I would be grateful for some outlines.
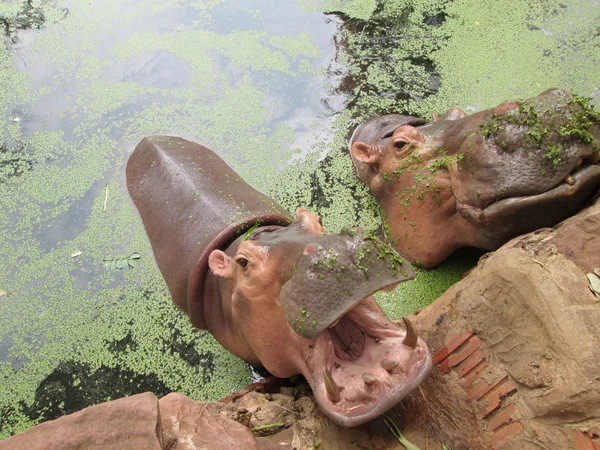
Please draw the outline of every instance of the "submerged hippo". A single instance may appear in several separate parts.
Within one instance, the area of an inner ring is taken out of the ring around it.
[[[597,191],[600,184],[599,146],[600,142],[600,116],[584,99],[557,89],[549,89],[531,100],[506,102],[495,108],[468,116],[457,108],[451,109],[443,118],[428,122],[420,118],[395,114],[378,117],[358,127],[351,138],[350,151],[359,178],[367,185],[381,206],[386,220],[385,228],[401,253],[411,261],[429,268],[439,263],[460,247],[471,246],[489,250],[497,248],[514,236],[555,224],[578,211]]]
[[[126,173],[129,192],[141,216],[158,264],[177,306],[187,313],[195,326],[209,331],[224,347],[251,364],[260,364],[278,378],[302,373],[310,384],[323,411],[340,425],[353,426],[369,420],[391,408],[420,383],[432,366],[429,350],[407,319],[405,330],[387,319],[371,295],[375,291],[393,286],[414,276],[412,268],[392,249],[376,238],[357,229],[344,230],[337,234],[325,235],[318,216],[299,208],[294,219],[272,200],[252,188],[212,151],[198,144],[175,137],[158,136],[142,139],[129,159]]]

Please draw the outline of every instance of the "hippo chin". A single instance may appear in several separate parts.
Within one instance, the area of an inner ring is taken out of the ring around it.
[[[127,183],[130,194],[141,216],[158,264],[177,306],[187,313],[195,326],[209,331],[224,347],[251,364],[261,364],[275,376],[282,377],[303,374],[311,386],[323,411],[340,425],[353,426],[363,423],[387,411],[419,384],[431,369],[431,357],[427,347],[406,318],[405,329],[388,320],[371,295],[376,290],[393,288],[397,283],[415,277],[411,266],[384,242],[355,228],[326,236],[318,216],[300,208],[294,219],[272,200],[253,189],[212,151],[200,145],[175,137],[158,136],[141,140],[127,163]]]
[[[543,227],[551,226],[574,214],[596,193],[600,184],[599,146],[600,142],[600,115],[581,98],[557,89],[549,89],[531,100],[506,102],[495,108],[468,116],[457,108],[452,109],[441,119],[435,117],[431,123],[416,117],[394,114],[378,117],[362,125],[355,130],[350,143],[350,151],[359,178],[370,187],[385,214],[387,231],[395,241],[396,248],[411,261],[429,267],[438,264],[458,248],[468,246],[494,250],[514,236]]]

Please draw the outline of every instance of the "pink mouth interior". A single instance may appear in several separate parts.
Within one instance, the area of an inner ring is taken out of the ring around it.
[[[402,343],[407,332],[381,315],[385,320],[377,317],[361,303],[339,320],[337,324],[331,327],[320,335],[316,344],[316,352],[320,357],[322,365],[328,369],[336,385],[341,388],[339,401],[333,401],[327,391],[323,374],[319,367],[315,367],[313,383],[317,398],[325,413],[338,423],[345,426],[354,426],[375,418],[395,405],[419,384],[431,368],[431,357],[425,344],[420,338],[414,349]],[[399,362],[395,368],[386,370],[382,364],[383,360]]]

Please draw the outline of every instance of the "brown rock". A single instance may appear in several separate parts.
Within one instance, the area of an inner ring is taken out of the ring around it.
[[[154,394],[148,392],[89,407],[80,411],[64,417],[38,425],[22,433],[4,440],[0,441],[0,450],[128,450],[132,449],[157,450],[162,450],[162,438],[158,418],[158,401]]]
[[[552,449],[582,449],[583,437],[599,446],[600,419],[600,305],[588,287],[587,273],[600,265],[600,200],[595,205],[551,229],[545,229],[514,239],[482,261],[471,273],[415,318],[417,327],[430,346],[437,366],[422,387],[424,396],[413,395],[407,403],[414,415],[425,419],[440,438],[455,450],[463,448]]]
[[[237,449],[258,450],[259,446],[250,430],[237,422],[218,412],[222,405],[194,401],[181,394],[172,393],[162,398],[159,402],[161,422],[166,450],[190,450],[195,449],[214,450]]]
[[[256,427],[279,423],[290,425],[299,415],[295,409],[294,398],[283,394],[264,394],[256,392],[251,392],[239,399],[236,403],[237,408],[246,411],[251,414],[250,427]]]

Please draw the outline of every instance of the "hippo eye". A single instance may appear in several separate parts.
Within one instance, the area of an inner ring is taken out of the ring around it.
[[[236,259],[236,263],[242,267],[244,269],[246,269],[248,265],[248,260],[245,258],[241,257]]]
[[[397,149],[402,149],[407,143],[403,141],[395,141],[394,143],[394,147]]]

